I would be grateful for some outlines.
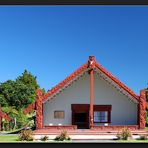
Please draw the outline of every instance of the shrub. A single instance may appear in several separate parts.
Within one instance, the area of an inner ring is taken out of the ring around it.
[[[141,136],[137,139],[140,140],[147,140],[148,139],[147,135],[139,135]]]
[[[19,135],[19,138],[17,138],[21,141],[26,141],[24,140],[29,141],[33,141],[33,131],[31,130],[22,130]]]
[[[129,129],[128,128],[124,128],[120,131],[118,131],[117,135],[116,135],[118,139],[123,140],[129,140],[127,139],[132,137],[132,135]]]
[[[46,141],[49,140],[48,136],[44,136],[43,138],[42,136],[40,140],[42,141]]]
[[[55,137],[55,139],[53,140],[58,141],[71,140],[71,139],[67,133],[67,131],[62,131],[60,135]]]

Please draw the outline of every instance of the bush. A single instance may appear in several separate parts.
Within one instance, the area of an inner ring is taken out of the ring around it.
[[[122,132],[118,131],[117,135],[116,135],[118,139],[123,140],[129,140],[127,139],[132,137],[132,135],[129,129],[128,128],[124,128],[120,131]]]
[[[67,131],[62,131],[60,135],[55,137],[55,139],[53,140],[58,141],[71,140],[71,139],[67,133]]]
[[[48,136],[44,136],[43,138],[42,136],[40,140],[42,141],[46,141],[49,140]]]
[[[147,140],[148,139],[147,135],[140,135],[140,137],[136,140]]]
[[[33,131],[31,130],[22,130],[19,135],[19,136],[18,140],[22,141],[26,141],[24,140],[29,141],[33,141]]]

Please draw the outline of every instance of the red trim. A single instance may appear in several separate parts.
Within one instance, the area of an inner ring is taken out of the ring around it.
[[[89,111],[89,104],[71,104],[71,107],[72,111],[79,113],[80,112],[85,111],[85,112]]]
[[[112,105],[94,105],[94,111],[108,111],[112,110]]]
[[[124,128],[128,128],[132,130],[137,130],[138,129],[138,125],[116,125],[102,126],[95,126],[95,125],[91,127],[91,129],[96,130],[118,130]]]
[[[67,125],[63,126],[65,125],[60,126],[62,125],[58,126],[51,126],[47,125],[46,127],[46,125],[42,128],[49,129],[60,129],[64,130],[65,128],[65,130],[70,129],[75,129],[73,130],[77,129],[77,126],[75,125]]]
[[[45,101],[49,98],[48,97],[55,93],[60,89],[62,88],[68,83],[72,80],[78,75],[83,72],[88,68],[97,68],[102,72],[113,81],[117,84],[123,89],[127,92],[132,96],[133,96],[136,101],[139,101],[139,96],[136,94],[129,88],[114,76],[103,67],[95,61],[93,56],[91,56],[94,62],[93,65],[90,66],[90,60],[83,65],[74,72],[61,82],[58,84],[53,88],[46,93],[43,98],[43,101]]]
[[[34,108],[35,110],[35,103],[31,103],[33,104],[29,104],[27,108],[25,108],[23,112],[25,115],[32,111]]]
[[[11,121],[13,119],[5,113],[0,110],[0,117],[6,119],[7,121]]]

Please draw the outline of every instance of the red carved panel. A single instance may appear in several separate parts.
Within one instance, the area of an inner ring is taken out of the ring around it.
[[[23,112],[25,115],[32,111],[34,108],[35,110],[35,103],[31,103],[33,104],[29,104],[27,108],[25,108]]]
[[[145,120],[146,116],[146,111],[145,113],[146,109],[146,95],[145,90],[141,90],[140,93],[139,107],[139,127],[140,129],[144,129],[145,128],[146,118]]]
[[[43,125],[42,121],[43,123],[42,119],[43,117],[42,110],[42,101],[43,99],[42,90],[38,89],[36,92],[36,127],[37,129],[41,129]]]
[[[95,61],[96,63],[95,58],[94,56],[89,56],[88,64],[88,68],[93,69],[95,68]]]
[[[9,121],[11,121],[13,119],[5,113],[1,111],[0,112],[0,117],[1,117]]]

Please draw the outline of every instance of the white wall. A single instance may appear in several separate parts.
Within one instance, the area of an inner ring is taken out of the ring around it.
[[[44,125],[49,125],[50,122],[54,125],[58,125],[59,122],[63,125],[71,125],[71,104],[89,104],[89,76],[88,74],[80,78],[70,86],[64,90],[59,94],[52,100],[46,102],[43,106],[43,119]],[[114,125],[133,125],[137,124],[137,104],[136,104],[132,102],[124,95],[119,92],[105,81],[102,79],[98,78],[98,77],[95,73],[94,84],[94,104],[99,105],[112,105],[111,118],[111,124]],[[54,119],[54,111],[56,111],[57,110],[61,110],[65,111],[65,119]]]

